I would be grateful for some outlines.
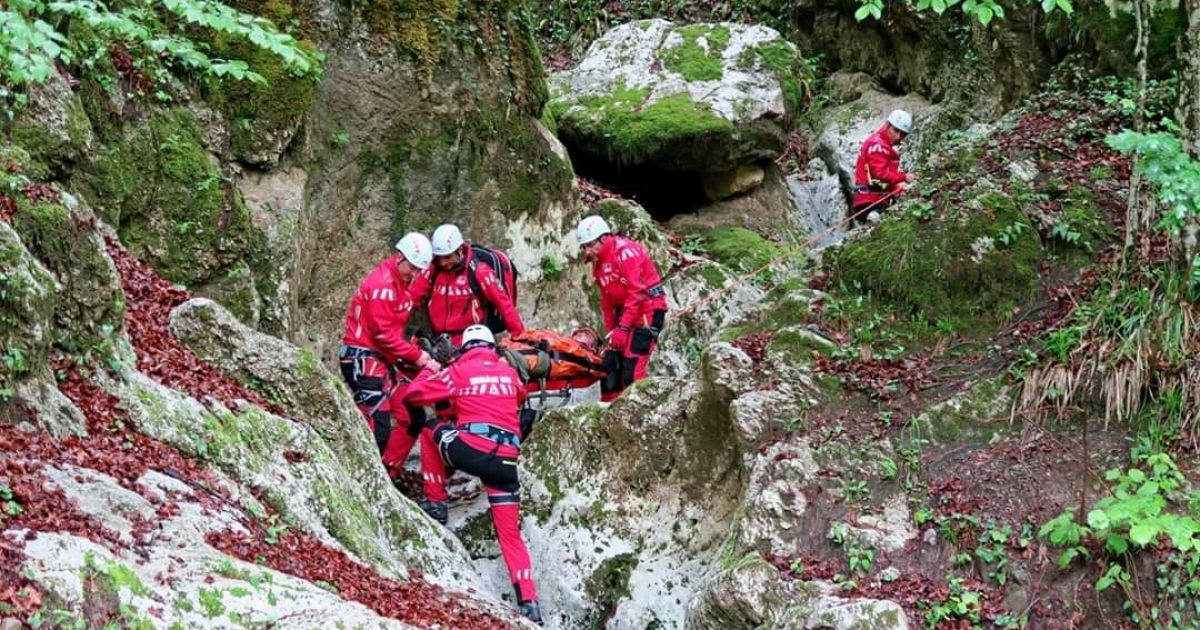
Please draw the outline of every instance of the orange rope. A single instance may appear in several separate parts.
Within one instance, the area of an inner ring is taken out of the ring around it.
[[[757,269],[735,278],[737,282],[731,283],[719,290],[710,294],[688,307],[672,314],[667,321],[673,322],[700,307],[728,293],[751,278],[810,246],[831,233],[835,230],[840,229],[859,216],[893,196],[900,191],[894,191],[888,193],[876,201],[848,216],[840,222],[829,227],[793,248],[786,251]]]

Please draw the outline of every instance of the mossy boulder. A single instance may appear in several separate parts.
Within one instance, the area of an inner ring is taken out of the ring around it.
[[[701,234],[699,238],[700,247],[716,261],[740,273],[746,273],[759,270],[777,257],[781,250],[758,234],[747,229],[738,227],[727,227],[709,231]]]
[[[13,397],[15,384],[33,373],[42,369],[52,342],[52,331],[54,311],[57,305],[57,287],[53,277],[26,248],[17,232],[5,222],[0,219],[0,343],[0,408]]]
[[[263,233],[254,224],[238,192],[223,172],[220,163],[201,146],[194,118],[186,109],[147,112],[144,123],[126,126],[121,136],[94,153],[89,163],[75,173],[72,182],[103,219],[116,228],[123,245],[165,277],[198,293],[221,301],[246,322],[256,323],[259,311],[259,294],[271,295],[268,269],[260,263],[268,256]],[[261,281],[269,290],[257,290]]]
[[[811,77],[796,48],[773,30],[764,26],[723,23],[676,26],[662,20],[646,20],[617,26],[595,42],[577,68],[552,75],[550,109],[561,137],[574,152],[618,166],[648,166],[663,170],[693,172],[728,172],[745,163],[776,158],[783,149],[791,119],[805,101]]]
[[[848,242],[832,256],[830,265],[835,281],[873,295],[906,316],[919,316],[930,322],[945,320],[960,324],[959,329],[969,329],[1002,321],[1016,308],[1031,300],[1038,279],[1037,266],[1043,255],[1043,247],[1037,232],[1012,198],[1001,191],[977,188],[967,194],[973,201],[964,206],[947,207],[928,222],[900,207],[864,238]]]
[[[73,353],[99,352],[103,355],[112,356],[111,343],[122,330],[125,311],[125,297],[119,274],[107,252],[104,240],[97,229],[94,214],[74,197],[64,193],[58,203],[35,203],[19,197],[14,225],[31,251],[55,276],[62,290],[61,301],[54,314],[55,342],[63,350]]]
[[[78,161],[92,145],[94,134],[81,100],[74,93],[64,77],[56,73],[46,81],[29,86],[27,106],[12,112],[14,118],[10,121],[4,121],[4,126],[11,124],[11,141],[29,152],[34,168],[62,173]]]

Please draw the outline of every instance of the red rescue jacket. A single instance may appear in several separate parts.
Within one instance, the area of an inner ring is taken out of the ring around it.
[[[485,347],[478,347],[467,351],[448,367],[438,372],[426,370],[410,386],[403,399],[405,404],[415,406],[429,406],[442,401],[452,402],[457,427],[475,423],[487,424],[520,436],[518,409],[527,397],[527,392],[516,371],[493,350]],[[464,432],[459,435],[474,449],[489,451],[495,447],[495,443],[482,436]],[[500,455],[511,454],[511,447],[501,446]]]
[[[599,287],[602,312],[606,331],[611,331],[619,325],[628,327],[648,325],[655,310],[667,310],[666,298],[661,285],[661,275],[644,247],[638,242],[616,235],[611,235],[605,238],[593,267],[593,275]],[[619,308],[621,313],[618,321],[617,314]]]
[[[462,332],[471,325],[485,323],[486,315],[481,300],[486,300],[495,307],[500,314],[510,335],[519,335],[525,330],[520,316],[510,297],[501,287],[492,267],[482,261],[476,262],[476,278],[483,296],[474,295],[468,276],[471,267],[472,249],[464,243],[464,259],[459,271],[448,271],[437,269],[435,265],[430,265],[415,278],[409,288],[409,294],[415,304],[422,304],[428,299],[429,318],[433,334],[449,333],[454,344],[460,343]]]
[[[896,193],[902,190],[907,174],[900,170],[900,155],[889,141],[886,132],[886,123],[865,140],[860,149],[855,168],[854,190],[852,196],[852,206],[858,208],[878,201],[891,193]]]
[[[383,360],[390,364],[400,360],[415,362],[420,358],[421,350],[406,339],[404,335],[406,324],[414,303],[410,298],[397,268],[399,254],[394,254],[383,261],[363,279],[349,306],[346,316],[343,343],[348,346],[368,349],[380,354]]]

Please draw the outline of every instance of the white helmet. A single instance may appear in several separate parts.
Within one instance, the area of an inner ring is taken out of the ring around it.
[[[461,341],[461,347],[465,348],[472,343],[483,342],[493,345],[495,344],[495,339],[493,333],[487,326],[477,324],[468,327],[464,330]]]
[[[897,129],[907,134],[911,133],[913,122],[911,114],[903,110],[898,109],[891,112],[887,118],[887,122]]]
[[[458,251],[463,244],[464,240],[459,228],[452,224],[444,224],[437,227],[434,231],[431,238],[432,244],[432,252],[434,256],[443,256],[451,254]]]
[[[597,239],[602,235],[611,233],[611,230],[607,222],[601,217],[597,215],[593,215],[585,218],[580,221],[576,230],[577,239],[580,245],[584,245]]]
[[[415,232],[410,232],[401,238],[396,244],[396,250],[401,253],[408,262],[419,269],[426,269],[432,261],[432,248],[429,240],[422,234]]]

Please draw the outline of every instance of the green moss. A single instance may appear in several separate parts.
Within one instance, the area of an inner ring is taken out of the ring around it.
[[[14,226],[31,252],[56,275],[65,293],[65,298],[55,311],[55,343],[67,352],[81,353],[107,346],[113,334],[121,328],[125,311],[124,295],[119,278],[103,253],[103,243],[89,223],[77,221],[65,207],[57,204],[33,204],[22,199],[18,204],[18,211],[14,217]]]
[[[305,377],[313,373],[317,370],[318,363],[315,354],[309,349],[305,348],[300,351],[297,367],[297,372],[301,377]]]
[[[266,80],[266,86],[231,78],[214,80],[206,89],[207,99],[229,119],[232,149],[236,155],[248,155],[272,149],[278,135],[284,133],[311,109],[319,78],[317,74],[298,75],[288,70],[279,57],[239,38],[219,36],[213,40],[213,54],[222,58],[243,60]],[[299,46],[310,53],[316,53],[316,46],[310,41],[300,41]]]
[[[1042,247],[1036,232],[1013,199],[1002,193],[986,192],[975,198],[980,208],[944,208],[933,221],[923,222],[905,213],[886,219],[868,237],[847,244],[834,258],[831,268],[837,281],[844,286],[856,286],[892,307],[902,316],[920,316],[931,322],[942,319],[957,320],[968,330],[1001,322],[1014,306],[1026,303],[1032,295],[1037,278],[1036,266],[1042,255]],[[1012,240],[1007,246],[1001,242],[1004,237]]]
[[[730,268],[740,272],[749,272],[760,268],[775,258],[779,253],[779,249],[758,234],[747,229],[734,227],[712,230],[702,236],[702,247],[713,259]]]
[[[12,386],[27,374],[43,365],[49,345],[48,332],[57,300],[55,282],[28,254],[17,235],[6,223],[0,222],[0,405],[13,395]]]
[[[455,534],[461,540],[473,557],[480,557],[490,548],[494,545],[496,538],[495,530],[490,511],[484,511],[470,517],[462,526],[455,530]]]
[[[798,279],[775,285],[768,293],[763,302],[767,306],[747,320],[723,330],[718,340],[725,341],[732,341],[745,335],[767,331],[778,331],[790,326],[809,323],[811,321],[810,306],[807,300],[796,293],[804,286]]]
[[[799,365],[804,364],[812,360],[815,354],[829,356],[837,349],[835,344],[821,338],[815,333],[799,328],[783,329],[772,336],[767,348],[767,352],[772,355],[783,357],[786,363]]]
[[[162,276],[202,293],[211,284],[214,290],[209,297],[230,302],[225,305],[244,311],[251,309],[238,305],[237,292],[229,294],[225,289],[232,273],[235,277],[251,257],[265,251],[265,235],[253,225],[249,212],[231,183],[224,178],[214,158],[201,147],[193,117],[186,110],[176,109],[151,114],[147,124],[125,130],[124,135],[98,150],[89,165],[77,172],[73,182],[109,224],[116,226],[123,244],[136,256],[152,265]]]
[[[779,81],[790,113],[795,115],[800,113],[811,92],[814,77],[811,69],[801,56],[795,46],[786,40],[779,39],[760,44],[744,50],[738,60],[738,69],[749,70],[758,67],[771,71]]]
[[[591,96],[580,99],[578,105],[573,107],[562,100],[552,101],[555,116],[561,130],[586,144],[589,150],[597,153],[618,164],[634,164],[643,162],[667,149],[688,147],[693,151],[700,150],[714,138],[726,136],[734,130],[731,122],[715,114],[705,106],[697,103],[685,92],[644,105],[644,101],[649,94],[649,88],[630,88],[621,83],[609,96]]]
[[[730,31],[726,26],[697,24],[682,27],[674,31],[683,39],[680,43],[664,50],[660,54],[664,67],[681,75],[688,81],[708,81],[720,79],[723,75],[722,55],[730,39]]]
[[[624,553],[605,559],[592,573],[585,582],[585,589],[595,607],[596,613],[586,621],[587,627],[596,630],[604,628],[607,620],[620,601],[630,594],[629,580],[638,563],[637,555],[630,553]]]

